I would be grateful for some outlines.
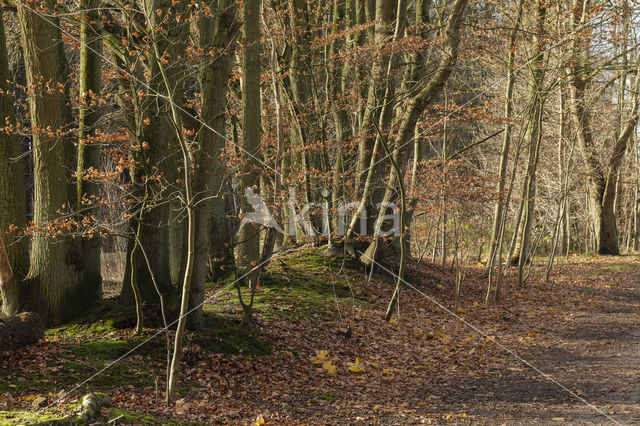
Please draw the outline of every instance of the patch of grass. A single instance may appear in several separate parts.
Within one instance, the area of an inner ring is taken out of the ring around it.
[[[318,394],[316,397],[317,399],[329,401],[335,401],[339,398],[340,394],[336,392],[328,392],[330,393],[322,394]]]
[[[332,391],[326,392],[314,390],[311,390],[306,392],[302,392],[302,396],[305,398],[308,398],[309,403],[318,404],[320,400],[333,402],[340,398],[341,394],[337,392]]]

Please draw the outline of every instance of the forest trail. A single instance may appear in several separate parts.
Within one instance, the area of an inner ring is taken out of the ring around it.
[[[235,322],[241,312],[234,291],[220,291],[222,284],[211,286],[209,303],[205,307],[208,326],[197,335],[190,333],[182,367],[184,381],[177,410],[160,403],[155,380],[163,380],[166,353],[159,337],[48,409],[47,414],[56,418],[76,413],[78,398],[90,390],[108,393],[115,407],[101,417],[105,423],[126,411],[133,423],[224,424],[250,424],[261,418],[268,424],[380,424],[640,424],[640,256],[613,257],[575,256],[558,262],[548,283],[544,283],[542,261],[536,263],[525,289],[518,289],[512,270],[507,277],[500,302],[486,309],[481,306],[487,284],[480,265],[465,269],[461,312],[454,316],[450,310],[453,306],[454,274],[449,268],[410,261],[406,279],[424,294],[405,287],[400,296],[400,310],[389,324],[382,319],[393,288],[388,277],[374,274],[371,282],[363,271],[323,255],[323,248],[298,250],[277,258],[262,277],[262,291],[256,295],[257,320],[251,333],[239,336]],[[47,340],[0,359],[0,423],[24,424],[32,411],[32,401],[43,394],[50,399],[90,376],[139,342],[132,335],[132,318],[101,310],[97,318],[47,331]]]
[[[379,321],[389,289],[378,283],[376,308],[369,311],[371,318],[353,321],[354,338],[332,340],[328,335],[306,336],[304,342],[307,347],[327,350],[338,358],[360,357],[366,372],[362,380],[340,372],[333,378],[302,370],[301,381],[287,384],[302,393],[291,399],[263,400],[256,408],[268,418],[296,422],[304,419],[313,424],[559,424],[640,424],[640,262],[637,256],[604,257],[584,256],[558,261],[548,284],[543,281],[543,267],[535,265],[526,289],[518,290],[511,272],[500,304],[486,309],[479,307],[487,281],[478,268],[469,270],[465,282],[462,313],[457,318],[434,305],[435,300],[451,309],[452,272],[429,264],[413,270],[413,283],[432,297],[432,301],[406,288],[401,299],[402,315],[391,327]],[[392,380],[374,370],[390,366],[394,376]],[[468,324],[485,334],[480,336]],[[278,389],[276,382],[266,388]]]
[[[441,390],[438,409],[445,411],[473,413],[474,422],[518,424],[547,423],[588,424],[640,424],[640,264],[623,262],[615,265],[616,257],[595,264],[563,265],[555,272],[556,280],[568,283],[577,278],[575,293],[589,295],[584,302],[565,312],[565,318],[548,324],[541,331],[545,339],[528,350],[518,352],[520,356],[567,388],[563,388],[513,357],[503,368],[493,369],[483,377],[467,380]],[[570,394],[568,389],[591,404],[591,406]],[[581,268],[581,275],[575,276],[576,267]],[[610,279],[615,282],[605,283]]]

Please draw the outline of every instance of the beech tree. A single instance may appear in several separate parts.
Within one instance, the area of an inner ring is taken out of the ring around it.
[[[76,169],[76,153],[72,138],[73,123],[69,95],[69,73],[58,18],[44,14],[54,8],[53,2],[44,2],[41,10],[34,10],[31,6],[19,4],[18,10],[28,86],[34,163],[34,226],[28,275],[20,285],[19,296],[26,295],[19,302],[20,309],[35,310],[41,313],[46,323],[55,324],[73,316],[79,306],[87,306],[87,301],[95,300],[99,293],[98,280],[84,284],[83,262],[79,243],[64,234],[56,225],[71,221],[77,198],[71,171]]]
[[[47,1],[6,7],[0,35],[0,113],[6,119],[0,133],[0,236],[7,253],[0,276],[4,317],[27,309],[39,313],[48,325],[62,323],[101,298],[103,288],[117,294],[118,302],[136,306],[138,332],[153,324],[159,307],[165,329],[178,323],[169,372],[168,402],[175,398],[185,327],[206,328],[209,290],[234,283],[243,313],[242,326],[252,327],[254,294],[280,252],[308,244],[326,247],[326,256],[347,256],[371,273],[382,259],[397,267],[396,289],[387,309],[387,320],[394,312],[409,254],[457,271],[455,309],[461,307],[465,263],[483,263],[489,276],[485,304],[497,301],[509,267],[517,265],[520,285],[524,284],[536,255],[546,256],[548,279],[557,253],[596,251],[604,255],[637,249],[640,187],[637,139],[640,56],[633,28],[640,15],[635,2],[573,1],[363,0],[307,0],[125,1],[113,3],[85,0],[73,5]],[[119,267],[116,291],[102,284],[113,258]],[[15,57],[23,55],[27,84],[21,82]],[[114,253],[109,246],[115,238],[126,240],[127,248]],[[270,213],[270,222],[261,221],[262,208]]]
[[[572,42],[574,54],[567,68],[567,73],[569,81],[570,109],[585,167],[588,175],[589,195],[589,212],[593,227],[597,251],[601,254],[620,254],[615,211],[617,179],[619,170],[629,139],[635,130],[638,120],[638,73],[630,91],[628,112],[623,115],[619,132],[613,135],[614,142],[609,155],[602,157],[597,147],[591,122],[592,113],[587,98],[589,83],[597,74],[597,68],[591,63],[590,50],[590,37],[584,33],[589,30],[587,23],[592,17],[592,3],[574,0],[572,4],[569,16],[570,27],[576,32]],[[627,79],[625,73],[615,77]],[[623,104],[623,99],[618,100]]]
[[[209,52],[213,55],[201,70],[199,75],[202,101],[200,117],[202,124],[198,126],[198,138],[199,148],[194,155],[194,190],[196,206],[195,212],[197,232],[195,242],[196,257],[194,261],[193,283],[191,289],[190,304],[195,310],[190,317],[193,324],[202,325],[202,305],[205,295],[206,283],[210,268],[209,262],[214,263],[213,268],[228,267],[230,271],[234,263],[231,237],[225,216],[226,208],[225,190],[226,168],[224,163],[226,124],[225,113],[227,86],[231,73],[238,29],[237,4],[231,0],[218,1],[214,16],[201,16],[199,23],[200,45],[205,52]]]
[[[26,206],[23,165],[20,160],[21,152],[18,136],[10,132],[0,132],[0,201],[0,232],[4,233],[13,226],[17,228],[26,223]],[[29,267],[28,240],[13,233],[7,233],[7,258],[10,264],[12,277],[0,280],[0,290],[3,302],[0,316],[10,316],[25,308],[25,302],[28,303],[28,294],[20,294],[21,289],[17,284],[27,275]],[[14,101],[9,84],[8,58],[5,34],[4,23],[0,21],[0,113],[6,120],[5,126],[16,126],[14,106]],[[4,243],[0,249],[4,251]]]
[[[101,147],[96,136],[98,121],[101,113],[98,98],[101,91],[102,77],[102,41],[100,37],[101,27],[100,17],[98,11],[99,2],[95,0],[88,0],[80,6],[84,9],[80,30],[81,34],[80,55],[80,91],[78,123],[77,172],[77,200],[75,205],[80,212],[80,216],[96,218],[99,213],[97,200],[100,194],[100,180],[93,175],[101,169]],[[101,267],[101,239],[99,235],[90,234],[81,244],[84,277],[83,284],[92,288],[94,300],[101,295],[102,272]]]
[[[243,28],[244,34],[243,43],[244,47],[242,68],[243,74],[242,86],[243,116],[242,150],[246,155],[243,159],[245,164],[242,169],[243,175],[241,180],[242,191],[248,191],[259,192],[259,164],[261,139],[260,64],[260,2],[256,0],[246,0],[243,6]],[[250,303],[243,302],[238,286],[239,297],[245,312],[243,319],[243,323],[247,324],[251,321],[253,312],[253,292],[257,286],[260,274],[259,264],[260,258],[260,225],[250,221],[245,221],[238,230],[237,241],[238,274],[245,277],[243,280],[251,290]],[[249,201],[247,192],[244,192],[241,196],[241,213],[245,215],[253,211],[253,207]]]

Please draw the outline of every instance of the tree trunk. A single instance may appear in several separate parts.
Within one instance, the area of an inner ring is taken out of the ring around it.
[[[634,132],[638,121],[638,92],[640,81],[640,59],[635,63],[636,75],[633,86],[629,92],[631,93],[630,110],[625,121],[616,135],[611,153],[604,165],[600,159],[600,153],[596,147],[590,121],[591,112],[587,104],[587,86],[593,75],[589,73],[589,38],[576,36],[572,46],[574,54],[567,72],[569,76],[570,102],[571,114],[576,128],[577,138],[588,176],[588,200],[595,245],[595,250],[600,254],[616,255],[620,253],[616,226],[615,205],[615,191],[619,170],[629,139]],[[586,4],[578,0],[573,0],[569,26],[573,28],[583,27],[589,11],[582,10]]]
[[[511,135],[513,126],[511,122],[513,113],[513,93],[516,77],[516,73],[514,69],[515,57],[515,45],[522,16],[523,6],[524,0],[519,0],[517,14],[510,34],[509,51],[507,69],[507,80],[505,110],[504,114],[506,123],[500,162],[497,196],[496,204],[494,214],[492,230],[489,246],[486,272],[491,273],[490,268],[492,267],[498,243],[497,239],[500,232],[500,226],[502,222],[503,211],[506,206],[504,204],[504,195],[509,154],[511,142]]]
[[[241,191],[241,204],[242,214],[246,215],[253,210],[245,191],[251,190],[257,193],[261,184],[258,169],[261,142],[260,61],[260,0],[245,0],[243,8],[244,30],[244,54],[242,72],[243,83],[242,94],[243,116],[243,136],[242,145],[246,156],[243,171]],[[237,237],[237,252],[238,272],[239,276],[244,276],[244,280],[252,291],[256,288],[261,270],[257,268],[260,256],[260,225],[245,220],[240,226]],[[245,309],[244,324],[248,324],[252,318],[252,308],[253,296],[249,305],[242,305]]]
[[[282,161],[285,143],[284,138],[284,127],[280,86],[277,77],[279,69],[277,59],[277,49],[275,41],[272,34],[268,28],[268,24],[263,21],[269,36],[271,47],[271,59],[270,67],[276,125],[276,135],[277,141],[273,182],[273,204],[274,219],[276,224],[280,224],[282,207],[281,196],[283,183],[282,168]],[[283,238],[282,233],[274,227],[270,226],[266,230],[261,256],[262,268],[267,267],[273,254],[278,238]]]
[[[223,136],[225,132],[225,103],[219,100],[226,98],[227,86],[233,61],[233,50],[232,45],[235,41],[236,12],[237,6],[233,0],[221,0],[214,18],[202,17],[200,24],[200,43],[204,50],[223,51],[224,53],[208,63],[201,71],[200,80],[202,95],[201,119],[204,123],[199,132],[199,149],[194,155],[194,194],[196,205],[194,212],[197,232],[195,238],[195,256],[190,298],[190,307],[195,310],[190,315],[190,326],[201,327],[203,317],[202,306],[204,299],[210,260],[215,263],[214,268],[233,263],[233,253],[229,237],[228,228],[223,217],[215,217],[216,214],[224,214],[225,196],[223,182],[226,165],[219,158],[224,154],[225,140]]]
[[[76,168],[76,154],[73,142],[67,131],[73,127],[67,81],[69,76],[58,18],[54,16],[43,17],[20,3],[18,9],[28,86],[31,90],[29,100],[32,127],[36,129],[33,136],[34,180],[34,220],[36,228],[32,243],[30,268],[27,279],[34,288],[36,300],[34,305],[46,324],[57,324],[78,314],[96,298],[96,293],[83,285],[84,277],[82,271],[83,264],[78,242],[64,235],[60,229],[54,232],[61,210],[66,211],[75,206],[76,186],[68,183],[72,180],[70,171]],[[54,3],[50,0],[44,3],[50,12],[54,10]],[[56,89],[50,92],[42,82]]]
[[[98,99],[100,93],[102,76],[101,69],[102,63],[101,58],[102,46],[100,16],[98,12],[99,0],[83,0],[82,5],[84,10],[81,22],[80,69],[80,89],[78,134],[79,132],[77,171],[77,208],[83,208],[79,221],[84,217],[98,217],[100,189],[100,184],[97,179],[86,175],[86,171],[99,171],[101,167],[100,144],[90,138],[95,136],[96,124],[101,114]],[[84,276],[83,283],[92,298],[98,298],[102,296],[101,258],[100,257],[102,240],[97,232],[81,241]],[[85,211],[84,206],[90,207]]]
[[[567,120],[566,95],[566,87],[564,83],[561,83],[559,91],[559,103],[560,113],[559,134],[558,149],[559,177],[566,176],[565,188],[568,188],[568,184],[569,176],[568,172],[571,165],[568,159],[567,145],[566,141],[567,135],[566,118]],[[569,221],[570,217],[570,199],[567,192],[565,192],[560,208],[562,209],[562,214],[560,219],[559,252],[560,255],[568,256],[570,248],[570,225]]]
[[[531,230],[535,213],[536,179],[539,151],[542,138],[542,127],[546,93],[543,89],[545,70],[544,58],[546,9],[540,0],[537,1],[536,8],[536,13],[534,45],[530,62],[531,74],[529,80],[529,103],[531,113],[527,124],[526,143],[529,151],[525,181],[522,194],[524,202],[522,222],[516,250],[518,269],[518,279],[519,285],[523,285],[523,276],[524,266],[530,259],[530,250]],[[513,264],[516,259],[511,259]]]
[[[166,401],[170,404],[175,401],[179,366],[181,360],[185,329],[189,312],[189,298],[195,254],[195,236],[196,232],[195,223],[193,189],[192,180],[193,176],[192,147],[186,138],[182,118],[181,109],[175,101],[177,91],[183,87],[175,84],[175,80],[171,79],[164,66],[164,53],[160,49],[157,37],[156,24],[152,22],[152,17],[148,14],[146,19],[150,22],[151,30],[151,41],[158,70],[161,76],[163,85],[169,99],[173,101],[169,103],[170,118],[173,130],[179,145],[182,162],[181,166],[184,186],[184,202],[186,213],[186,259],[182,279],[182,285],[180,303],[180,312],[174,340],[174,348],[171,360],[166,395]]]
[[[141,109],[141,129],[137,138],[132,141],[132,151],[136,164],[132,172],[133,192],[138,202],[133,207],[133,217],[140,217],[142,224],[139,242],[146,250],[156,283],[152,278],[148,265],[141,253],[135,255],[132,262],[128,263],[122,288],[121,301],[131,304],[134,299],[132,292],[130,268],[136,268],[135,275],[143,302],[152,306],[159,306],[157,286],[162,294],[171,294],[175,289],[170,267],[180,265],[182,273],[183,238],[170,238],[170,227],[186,225],[177,221],[170,223],[170,203],[164,202],[170,187],[179,177],[174,163],[177,141],[171,118],[171,103],[182,108],[184,96],[183,89],[184,65],[178,58],[183,56],[188,26],[179,25],[160,32],[154,38],[160,57],[156,57],[155,49],[149,52],[146,67],[147,79]],[[171,2],[167,0],[145,0],[144,8],[155,13],[147,14],[145,25],[149,28],[165,27],[169,14],[181,13],[186,5],[184,1]],[[166,73],[171,88],[172,98],[166,99],[166,89],[159,64],[161,60],[171,60]],[[132,230],[137,228],[137,218],[131,221]],[[136,212],[141,206],[145,207],[141,217]],[[131,254],[134,244],[130,242],[127,259]],[[180,262],[171,262],[178,257],[182,258]],[[182,232],[175,232],[173,236],[182,235]],[[180,275],[174,271],[174,278]]]
[[[0,318],[5,318],[17,313],[20,305],[20,302],[17,283],[6,251],[2,235],[0,231],[0,293],[3,302],[2,309],[0,312]]]
[[[15,226],[18,230],[26,225],[26,203],[23,166],[19,158],[21,153],[19,141],[15,135],[5,132],[0,132],[0,263],[2,262],[2,252],[5,246],[2,241],[3,236],[7,239],[7,243],[5,267],[12,271],[10,279],[2,280],[2,268],[0,264],[0,291],[2,291],[2,308],[0,316],[9,316],[18,312],[21,304],[16,280],[22,280],[28,272],[29,262],[28,242],[26,238],[18,238],[17,233],[8,232],[10,227]],[[8,61],[4,27],[4,22],[0,19],[0,116],[5,117],[8,125],[15,125],[14,97],[10,95]]]
[[[409,145],[415,133],[415,128],[419,117],[436,96],[440,95],[443,87],[451,73],[457,58],[458,46],[460,39],[459,31],[467,0],[456,0],[452,7],[447,24],[444,30],[443,53],[438,65],[425,85],[411,97],[406,108],[398,119],[399,127],[392,144],[388,144],[393,148],[392,156],[401,171],[406,165],[409,151]],[[388,209],[383,206],[390,201],[396,187],[397,179],[402,179],[391,168],[387,180],[387,185],[377,217],[376,224],[371,242],[359,260],[369,266],[375,259],[376,250],[379,240],[382,221]]]

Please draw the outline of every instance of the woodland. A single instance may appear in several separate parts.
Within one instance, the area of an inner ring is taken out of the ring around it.
[[[640,78],[640,0],[2,0],[0,13],[0,325],[0,424],[421,424],[640,423],[640,347],[640,148],[638,137]]]

